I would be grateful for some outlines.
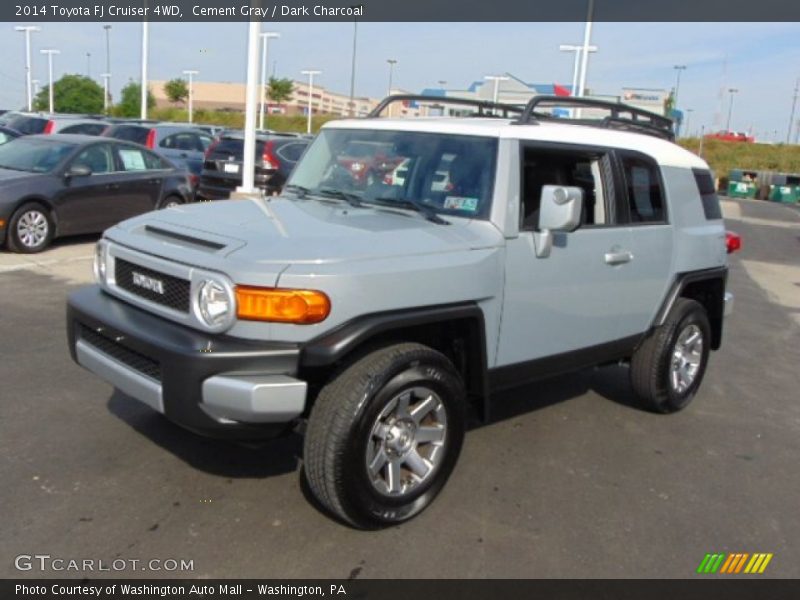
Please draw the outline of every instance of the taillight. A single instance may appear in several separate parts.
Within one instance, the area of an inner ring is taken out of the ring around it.
[[[145,144],[146,147],[151,149],[155,148],[156,133],[156,129],[150,129],[148,132]]]
[[[208,159],[210,155],[215,148],[219,143],[220,140],[216,139],[212,141],[205,151],[204,155],[204,159]]]
[[[726,231],[726,249],[728,254],[735,252],[740,250],[742,246],[741,237],[737,234],[730,231]]]
[[[276,170],[280,169],[280,163],[276,156],[273,154],[274,146],[274,142],[269,141],[264,144],[264,148],[262,154],[262,168]]]
[[[53,120],[48,120],[48,121],[45,126],[43,132],[43,134],[51,134],[54,132],[55,126],[55,121]]]
[[[196,188],[199,182],[199,176],[195,174],[189,174],[188,177],[189,182],[192,188]]]

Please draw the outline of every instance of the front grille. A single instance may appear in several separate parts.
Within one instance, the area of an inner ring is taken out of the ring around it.
[[[102,334],[94,331],[83,325],[80,326],[80,338],[105,354],[144,375],[158,381],[161,381],[161,370],[159,362],[141,354]]]
[[[115,273],[116,285],[127,292],[164,306],[183,312],[189,312],[190,304],[190,285],[189,281],[134,264],[116,257],[115,262]],[[134,284],[134,273],[161,282],[163,293]]]

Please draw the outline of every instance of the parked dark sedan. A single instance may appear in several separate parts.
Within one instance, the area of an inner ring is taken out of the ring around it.
[[[240,131],[221,135],[206,151],[198,192],[198,197],[206,199],[226,199],[242,182],[242,170],[244,151],[244,136]],[[256,142],[255,185],[270,195],[280,191],[311,140],[294,134],[263,133],[258,132]]]
[[[152,210],[189,202],[193,196],[188,173],[178,169],[166,159],[137,145],[104,138],[91,138],[81,135],[55,134],[24,136],[0,146],[0,244],[5,241],[9,249],[25,253],[38,252],[46,248],[54,237],[97,232],[127,218]]]

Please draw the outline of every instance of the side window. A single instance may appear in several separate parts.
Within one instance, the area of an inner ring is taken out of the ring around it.
[[[171,168],[171,165],[164,159],[151,152],[143,151],[146,168],[149,170],[155,170]]]
[[[143,171],[148,169],[146,157],[146,152],[137,148],[122,146],[118,148],[118,154],[124,171]]]
[[[99,124],[83,123],[66,127],[59,132],[64,133],[90,135],[96,136],[101,134],[106,129],[106,125],[98,123]]]
[[[622,162],[628,199],[631,223],[642,223],[665,222],[664,197],[659,171],[654,162],[643,158],[623,155]]]
[[[205,152],[209,146],[214,142],[214,138],[208,135],[204,134],[198,134],[197,136],[200,146],[198,150]]]
[[[160,147],[182,151],[199,151],[201,148],[196,135],[193,133],[177,133],[166,137],[159,145]]]
[[[705,217],[708,220],[722,219],[722,214],[719,200],[716,193],[713,177],[709,171],[700,169],[693,169],[693,173],[702,204]]]
[[[72,166],[84,166],[90,168],[93,174],[97,174],[108,173],[114,171],[114,165],[113,156],[110,145],[106,144],[94,144],[81,152],[73,161]]]
[[[557,185],[582,188],[583,192],[583,210],[581,218],[581,227],[604,225],[609,224],[607,201],[612,195],[606,189],[602,173],[607,170],[603,167],[608,165],[608,159],[606,155],[588,151],[566,151],[522,147],[522,190],[520,210],[520,230],[534,230],[538,228],[542,188],[547,185]]]

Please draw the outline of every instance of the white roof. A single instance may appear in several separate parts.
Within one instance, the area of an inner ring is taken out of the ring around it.
[[[422,117],[401,119],[383,118],[353,119],[336,120],[325,124],[322,128],[389,130],[440,133],[494,137],[504,139],[528,140],[588,145],[634,150],[649,155],[661,165],[689,168],[708,168],[707,164],[698,156],[667,140],[645,134],[606,128],[546,121],[527,125],[515,125],[511,120],[494,118],[463,118]]]

